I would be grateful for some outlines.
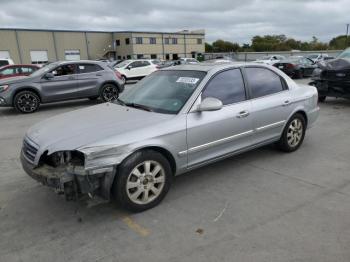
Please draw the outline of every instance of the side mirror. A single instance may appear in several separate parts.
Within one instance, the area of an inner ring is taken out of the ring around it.
[[[220,110],[223,106],[223,105],[222,101],[216,98],[211,97],[207,97],[199,104],[197,110],[201,112],[204,111],[213,111]]]
[[[133,67],[129,65],[129,66],[126,67],[127,70],[131,70]]]
[[[49,80],[50,79],[54,78],[54,75],[51,73],[46,73],[44,76],[44,78]]]

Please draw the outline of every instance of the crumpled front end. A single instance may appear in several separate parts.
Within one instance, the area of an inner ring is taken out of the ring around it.
[[[77,200],[87,195],[90,197],[99,196],[106,200],[110,200],[110,193],[116,171],[116,164],[121,162],[122,158],[125,156],[112,149],[107,150],[99,148],[90,148],[81,150],[63,151],[55,152],[49,155],[45,152],[39,157],[39,161],[35,164],[35,160],[40,151],[37,145],[27,138],[25,138],[23,144],[20,157],[23,168],[28,175],[42,184],[54,188],[57,193],[64,194],[67,200]]]

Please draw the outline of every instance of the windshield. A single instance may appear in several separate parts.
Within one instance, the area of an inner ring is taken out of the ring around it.
[[[350,59],[350,48],[348,48],[344,50],[337,58],[343,58]]]
[[[299,62],[302,57],[294,56],[296,57],[290,56],[292,57],[289,57],[283,60],[283,62]]]
[[[177,114],[187,101],[206,74],[206,72],[198,71],[167,70],[166,70],[164,71],[157,71],[142,80],[129,91],[121,94],[119,99],[122,103],[136,107],[135,104],[139,107],[147,108],[151,111],[169,114]]]
[[[50,64],[49,64],[39,69],[31,74],[30,76],[37,77],[35,76],[40,76],[54,69],[58,64],[59,63],[52,63]]]
[[[126,66],[130,63],[132,62],[130,60],[126,60],[114,66],[114,68],[122,68]]]
[[[315,54],[313,55],[309,55],[308,58],[313,59],[319,58],[317,57],[319,56]]]

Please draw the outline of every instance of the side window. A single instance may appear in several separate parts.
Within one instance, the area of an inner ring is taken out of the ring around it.
[[[142,66],[149,66],[151,64],[147,61],[143,61],[142,64]]]
[[[2,75],[10,75],[15,74],[15,72],[14,68],[8,68],[6,69],[5,69],[1,71],[0,72]]]
[[[202,99],[209,97],[213,97],[218,99],[222,101],[224,105],[240,102],[246,100],[246,96],[245,91],[244,84],[241,72],[239,69],[232,69],[234,70],[229,70],[222,72],[218,74],[211,80],[202,93]]]
[[[78,65],[79,71],[79,73],[90,73],[98,71],[100,71],[103,69],[99,66],[94,64],[80,64]]]
[[[255,68],[247,67],[249,68],[245,68],[248,84],[251,91],[251,94],[252,98],[256,98],[272,94],[283,91],[284,90],[280,76],[270,70],[263,68]]]
[[[75,74],[75,65],[73,64],[69,64],[67,65],[63,65],[56,68],[52,71],[52,74],[55,76],[61,76]]]
[[[133,68],[136,68],[141,66],[141,62],[139,61],[134,61],[136,62],[132,62],[129,66]]]
[[[33,68],[29,67],[21,67],[21,73],[27,74],[28,73],[32,73],[33,72]]]

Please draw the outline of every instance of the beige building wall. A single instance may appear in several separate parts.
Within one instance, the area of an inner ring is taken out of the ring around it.
[[[127,58],[127,56],[132,56],[133,54],[132,33],[114,33],[114,41],[120,40],[120,46],[115,45],[116,49],[116,53],[117,59],[119,55],[120,56],[122,60]],[[130,42],[129,45],[126,45],[125,41],[128,37]]]
[[[58,60],[65,60],[65,51],[68,50],[79,50],[80,52],[80,58],[83,59],[88,59],[87,48],[86,44],[85,33],[83,32],[54,32],[56,47],[58,58]]]
[[[88,49],[90,55],[90,59],[102,59],[106,52],[113,49],[113,34],[111,33],[87,32],[86,35],[87,39]]]
[[[54,45],[53,36],[51,32],[41,31],[22,31],[18,30],[18,40],[23,64],[29,64],[33,61],[31,61],[30,51],[47,51],[48,59],[50,61],[55,61],[56,57],[54,49]]]
[[[20,63],[20,55],[18,51],[16,38],[16,34],[14,30],[8,31],[10,30],[0,30],[0,51],[5,51],[9,52],[10,56],[11,59],[14,60],[15,63]]]

